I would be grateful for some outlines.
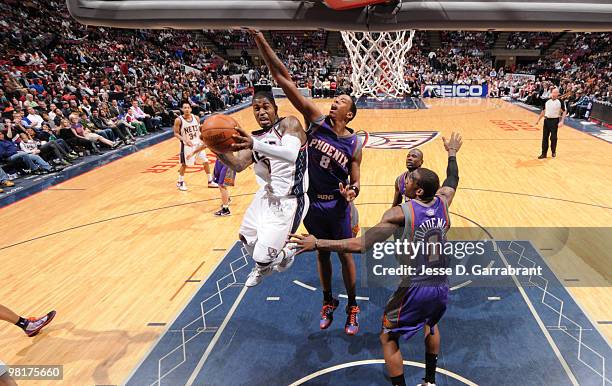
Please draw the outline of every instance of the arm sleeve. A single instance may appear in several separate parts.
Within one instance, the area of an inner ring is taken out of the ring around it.
[[[456,159],[456,156],[450,156],[448,159],[447,176],[442,186],[452,187],[450,188],[456,189],[458,185],[459,180],[458,167]]]
[[[295,162],[297,158],[301,145],[300,139],[292,135],[284,135],[281,140],[281,146],[270,145],[254,138],[253,150],[271,158],[280,159],[289,162]]]
[[[321,115],[320,117],[312,121],[310,121],[305,117],[304,117],[306,125],[306,131],[309,133],[313,133],[318,130],[321,124],[325,121],[326,117],[325,115]]]

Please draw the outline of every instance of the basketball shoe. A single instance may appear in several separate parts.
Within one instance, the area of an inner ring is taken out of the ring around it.
[[[37,335],[42,329],[52,321],[56,314],[56,311],[52,311],[44,316],[39,318],[31,317],[27,319],[28,323],[24,330],[24,331],[28,337],[33,337]]]
[[[230,209],[227,207],[222,207],[221,209],[214,213],[214,215],[219,217],[226,216],[230,216],[231,214]]]
[[[321,310],[320,329],[327,329],[331,324],[333,320],[333,313],[339,304],[338,300],[334,298],[331,302],[324,302],[323,306]]]
[[[274,265],[273,269],[277,272],[283,272],[289,269],[293,265],[295,258],[297,243],[287,243],[283,249],[282,249],[279,257],[281,257],[280,262]]]
[[[179,190],[183,191],[187,191],[188,189],[186,183],[183,181],[178,181],[176,185]]]
[[[273,271],[272,263],[265,267],[260,267],[256,265],[248,276],[245,282],[245,287],[253,287],[261,283],[264,277],[270,275]]]
[[[359,306],[356,305],[352,306],[347,306],[346,313],[347,311],[347,317],[345,325],[345,333],[348,335],[355,335],[358,333],[359,329],[358,315],[360,312]]]

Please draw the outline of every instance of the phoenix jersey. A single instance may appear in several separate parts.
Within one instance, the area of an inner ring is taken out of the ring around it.
[[[443,247],[447,240],[447,232],[450,227],[450,220],[446,203],[441,197],[436,196],[432,205],[428,206],[417,200],[411,200],[400,205],[405,217],[405,225],[400,240],[407,240],[415,247],[424,248],[417,251],[415,256],[396,255],[400,263],[416,267],[416,275],[412,275],[406,278],[409,282],[404,282],[403,286],[418,284],[434,285],[447,283],[447,277],[443,275],[429,275],[424,272],[424,268],[449,268],[449,257],[444,254]]]
[[[339,192],[339,183],[348,184],[351,171],[351,162],[360,142],[357,136],[352,129],[347,128],[351,135],[339,137],[333,130],[331,121],[329,117],[323,117],[318,121],[310,123],[308,133],[308,150],[309,166],[308,170],[310,180],[309,195],[313,201],[327,196],[332,199],[344,199]]]

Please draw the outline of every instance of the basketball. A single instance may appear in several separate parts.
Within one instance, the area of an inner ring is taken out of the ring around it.
[[[220,153],[225,153],[232,152],[232,145],[236,141],[231,137],[235,134],[240,134],[235,129],[235,127],[240,126],[236,120],[229,116],[221,114],[209,116],[201,126],[202,139],[209,148],[215,152]]]

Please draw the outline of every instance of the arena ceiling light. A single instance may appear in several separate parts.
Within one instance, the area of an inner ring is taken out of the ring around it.
[[[608,0],[512,0],[485,0],[479,1],[449,0],[444,1],[426,0],[401,0],[398,7],[386,7],[392,9],[392,14],[386,14],[385,4],[365,6],[364,1],[348,0],[348,10],[334,10],[329,6],[342,7],[343,0],[315,0],[309,1],[287,0],[222,0],[67,0],[68,8],[73,17],[83,24],[131,28],[221,29],[248,27],[267,29],[316,29],[362,31],[385,31],[414,29],[431,30],[458,30],[583,31],[612,31],[612,3]],[[366,3],[380,3],[376,0]]]

